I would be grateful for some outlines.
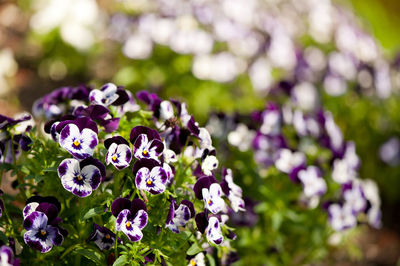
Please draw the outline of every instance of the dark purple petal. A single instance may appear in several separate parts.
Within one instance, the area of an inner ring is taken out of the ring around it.
[[[57,218],[58,212],[59,212],[57,208],[54,204],[46,202],[43,202],[39,204],[35,211],[42,212],[48,217],[48,224],[51,224],[53,220]]]
[[[55,205],[55,206],[58,210],[58,213],[61,209],[61,205],[57,198],[50,196],[44,197],[36,195],[37,196],[33,196],[27,199],[25,205],[27,205],[34,202],[39,203],[39,204],[44,202],[49,203]]]
[[[109,147],[112,143],[121,144],[125,144],[129,146],[129,142],[126,140],[121,136],[116,136],[109,138],[104,141],[105,148],[108,149],[109,149]]]
[[[149,142],[150,141],[154,139],[157,139],[161,141],[161,138],[159,134],[156,130],[143,126],[135,126],[131,131],[130,136],[130,140],[132,144],[134,144],[138,136],[142,135],[140,134],[145,134],[147,137]]]
[[[175,207],[176,201],[173,199],[172,198],[170,205],[168,213],[165,224],[167,225],[171,222],[172,222],[173,217],[174,219]]]
[[[190,120],[188,122],[187,126],[189,130],[193,135],[198,136],[200,132],[198,125],[197,126],[193,116],[191,116]]]
[[[140,199],[133,199],[131,203],[130,210],[133,216],[137,216],[136,215],[139,210],[143,210],[146,211],[146,204]]]
[[[208,189],[212,183],[217,183],[214,177],[205,176],[200,178],[199,178],[195,184],[193,189],[197,198],[200,199],[202,199],[202,190],[203,188],[207,188]]]
[[[153,167],[160,166],[162,165],[154,159],[141,159],[137,161],[136,161],[133,167],[133,175],[136,176],[136,173],[143,167],[145,167],[149,169],[150,171]]]
[[[130,99],[128,94],[122,87],[118,87],[116,94],[119,96],[111,105],[118,106],[122,105],[129,101],[129,99]]]
[[[196,214],[195,219],[196,224],[198,229],[201,233],[204,233],[208,225],[208,221],[207,216],[205,212],[201,212],[201,213]]]
[[[190,212],[190,217],[193,218],[195,214],[195,210],[194,205],[191,201],[187,200],[182,200],[180,204],[186,205],[189,208]]]
[[[119,126],[120,118],[110,118],[112,119],[104,120],[100,120],[100,125],[104,127],[106,133],[110,133],[115,131],[117,130]]]
[[[123,198],[116,198],[118,199],[114,200],[111,206],[111,211],[113,215],[113,216],[117,217],[120,212],[125,209],[131,209],[131,202],[129,199]]]
[[[160,140],[154,139],[155,140],[151,141],[150,148],[150,150],[153,150],[154,148],[155,154],[156,156],[160,156],[162,153],[164,149],[164,144]]]

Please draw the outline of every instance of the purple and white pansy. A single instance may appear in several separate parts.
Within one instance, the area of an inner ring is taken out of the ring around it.
[[[195,210],[194,206],[192,202],[188,200],[182,200],[178,207],[177,202],[173,199],[172,198],[165,226],[175,233],[179,233],[179,227],[184,226],[185,226],[188,221],[192,218],[193,218],[195,214]]]
[[[217,217],[214,216],[208,217],[208,214],[205,212],[201,212],[196,215],[195,219],[198,230],[202,233],[206,233],[206,237],[208,241],[209,242],[218,245],[222,244],[223,238],[221,227],[221,224]]]
[[[221,187],[224,193],[228,198],[230,202],[232,208],[234,212],[243,211],[245,211],[245,203],[242,197],[242,189],[237,185],[233,182],[233,177],[232,170],[230,169],[223,169]]]
[[[5,266],[20,266],[19,259],[14,258],[14,253],[11,247],[4,245],[0,247],[0,265]]]
[[[123,137],[119,136],[115,136],[104,141],[104,144],[107,150],[108,150],[106,156],[106,163],[107,165],[111,163],[112,164],[119,170],[121,170],[129,166],[132,158],[132,152],[129,146],[129,143]]]
[[[204,160],[203,160],[201,164],[201,168],[204,174],[208,176],[212,175],[212,171],[218,168],[218,163],[219,165],[218,159],[213,155],[207,155]]]
[[[97,135],[98,131],[96,123],[89,118],[84,117],[82,118],[78,118],[74,120],[69,120],[61,122],[57,125],[56,130],[61,129],[59,138],[59,142],[61,146],[77,159],[81,160],[92,156],[95,148],[98,144],[98,139]]]
[[[165,191],[167,184],[170,179],[172,171],[170,167],[166,171],[161,164],[157,161],[153,159],[142,159],[134,163],[133,169],[133,173],[135,177],[135,183],[137,188],[150,192],[152,194],[159,194]]]
[[[96,89],[92,90],[89,95],[89,101],[93,104],[97,104],[105,106],[109,106],[119,98],[119,96],[117,93],[117,87],[115,84],[111,83],[106,83],[108,84],[103,85],[100,90]]]
[[[195,184],[193,189],[195,193],[196,197],[203,200],[205,204],[205,208],[212,212],[213,214],[217,214],[221,211],[226,211],[226,206],[225,202],[222,198],[223,193],[220,184],[218,184],[214,177],[210,176],[205,176],[200,178]]]
[[[116,235],[110,230],[104,226],[102,227],[94,223],[93,226],[93,231],[89,237],[89,241],[93,241],[101,250],[107,250],[113,247],[116,239]]]
[[[61,163],[58,168],[58,174],[61,180],[63,186],[66,190],[71,192],[75,195],[79,197],[86,197],[93,193],[92,192],[98,188],[101,182],[105,177],[106,172],[105,167],[100,161],[90,156],[89,158],[79,161],[75,159],[64,159]]]
[[[53,197],[49,197],[33,196],[27,200],[26,205],[23,211],[24,219],[23,226],[27,231],[24,235],[24,240],[26,244],[43,253],[49,252],[54,245],[61,245],[64,238],[68,233],[66,230],[59,226],[59,224],[62,220],[58,216],[61,206],[57,199]]]
[[[315,196],[319,196],[323,195],[326,191],[327,190],[327,186],[325,181],[322,177],[321,171],[315,166],[308,166],[307,169],[303,169],[299,171],[298,176],[298,177],[303,185],[303,192],[306,197],[310,198]]]
[[[328,208],[329,222],[332,228],[336,231],[340,231],[351,228],[355,227],[357,223],[357,219],[353,211],[351,206],[346,204],[342,205],[337,203],[333,203],[328,206]]]
[[[280,149],[278,153],[277,158],[275,161],[275,165],[277,169],[284,173],[288,174],[292,181],[297,182],[298,182],[298,173],[300,170],[305,168],[305,164],[306,160],[305,155],[301,152],[295,151],[297,152],[292,152],[291,150],[287,149]]]
[[[131,201],[125,198],[118,198],[112,203],[111,208],[112,214],[117,218],[116,220],[115,229],[118,231],[122,231],[131,241],[135,242],[141,240],[143,236],[142,229],[147,225],[148,217],[146,210],[146,206],[144,202],[139,199],[135,199]]]
[[[355,215],[365,210],[367,206],[367,201],[364,195],[363,189],[361,185],[356,183],[357,182],[354,182],[343,185],[342,189],[343,189],[342,195],[346,205],[350,206],[352,210]]]
[[[154,159],[159,161],[159,157],[163,154],[164,149],[164,145],[159,134],[156,130],[147,127],[141,126],[135,126],[131,131],[130,140],[134,147],[133,148],[134,157],[138,159],[146,158],[149,159]]]

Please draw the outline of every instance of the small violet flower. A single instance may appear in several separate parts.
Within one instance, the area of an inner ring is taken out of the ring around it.
[[[355,215],[363,211],[367,208],[367,201],[364,195],[364,193],[361,185],[354,182],[343,185],[343,196],[346,205],[350,206],[352,210]]]
[[[146,210],[146,206],[144,202],[139,199],[135,199],[131,201],[125,198],[117,198],[112,204],[111,209],[112,213],[116,218],[116,227],[115,227],[117,231],[122,231],[131,241],[135,242],[141,240],[143,236],[142,229],[147,225],[148,217]]]
[[[77,159],[81,160],[89,157],[93,155],[94,149],[98,143],[98,139],[97,135],[98,131],[96,123],[88,118],[84,117],[82,118],[78,118],[74,120],[61,122],[57,125],[56,129],[62,128],[59,138],[59,142],[61,146]]]
[[[132,152],[129,146],[129,143],[123,137],[119,136],[115,136],[104,141],[104,146],[105,144],[106,149],[108,149],[106,156],[106,163],[107,165],[111,163],[112,164],[119,170],[121,170],[129,166],[130,163],[132,158]]]
[[[131,130],[130,140],[133,145],[133,150],[134,156],[138,159],[146,158],[149,159],[154,159],[159,161],[159,156],[163,154],[164,149],[164,145],[158,132],[150,128],[142,126],[137,126]]]
[[[300,170],[298,174],[298,178],[299,178],[303,185],[303,187],[304,195],[309,198],[316,196],[320,196],[324,194],[326,192],[327,186],[325,181],[322,177],[320,170],[317,167],[313,166],[308,166],[307,169]]]
[[[305,163],[306,159],[304,154],[300,152],[292,152],[291,150],[287,149],[281,149],[278,153],[277,160],[276,158],[275,164],[276,168],[282,172],[285,173],[289,174],[290,177],[292,181],[297,182],[298,180],[298,173],[300,170],[305,168]]]
[[[93,230],[94,230],[89,237],[89,240],[94,242],[101,250],[107,250],[113,247],[115,242],[116,236],[112,231],[105,227],[101,227],[95,223],[93,225]]]
[[[98,188],[101,182],[105,177],[105,166],[98,160],[94,158],[90,157],[80,162],[75,159],[64,159],[61,163],[58,168],[58,174],[61,180],[63,186],[66,190],[71,192],[75,195],[79,197],[86,197],[93,193],[92,192]]]
[[[202,252],[201,252],[196,255],[196,256],[191,259],[190,260],[188,265],[186,266],[206,266],[204,253]]]
[[[170,207],[165,226],[175,233],[179,233],[179,227],[182,226],[186,225],[186,224],[190,219],[194,217],[195,213],[195,211],[194,206],[192,202],[187,200],[182,200],[178,207],[175,200],[173,198],[171,201]]]
[[[213,155],[208,155],[203,161],[201,165],[201,168],[204,174],[208,176],[212,175],[212,171],[218,168],[218,162],[219,164],[217,157]]]
[[[226,209],[225,201],[222,198],[222,189],[220,185],[216,181],[214,177],[210,176],[205,176],[207,177],[202,177],[198,179],[198,180],[195,184],[193,189],[196,195],[196,197],[203,200],[205,204],[205,208],[209,209],[214,215],[221,211]]]
[[[169,172],[171,168],[167,169],[168,172],[164,169],[160,163],[153,159],[142,159],[134,163],[133,169],[133,173],[135,176],[135,184],[138,189],[142,189],[151,193],[152,194],[159,194],[165,191],[167,184],[169,180],[169,176],[171,176],[172,170]]]

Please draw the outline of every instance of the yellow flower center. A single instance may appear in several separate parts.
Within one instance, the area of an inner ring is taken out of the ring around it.
[[[77,179],[80,181],[83,179],[81,175],[78,175]]]
[[[126,227],[129,228],[131,227],[131,223],[129,222],[130,221],[126,222]]]
[[[210,198],[208,201],[208,205],[210,205],[212,202]]]
[[[143,155],[147,155],[148,153],[148,151],[147,150],[143,150],[143,153],[142,151]]]
[[[42,229],[40,232],[40,234],[44,236],[44,234],[45,236],[47,232],[46,231],[46,230]]]
[[[113,155],[112,158],[113,161],[116,161],[117,157],[116,155]]]
[[[148,185],[151,185],[152,183],[151,179],[150,181],[149,179],[147,182]]]
[[[108,234],[106,234],[105,238],[108,239],[110,239],[110,235]]]
[[[81,143],[77,140],[75,140],[73,144],[74,144],[74,146],[78,147],[80,144]]]
[[[196,263],[193,259],[190,261],[192,266],[196,266]]]

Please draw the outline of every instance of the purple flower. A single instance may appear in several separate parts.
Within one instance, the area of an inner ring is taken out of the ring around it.
[[[323,179],[320,171],[317,167],[313,166],[308,166],[307,169],[303,169],[299,171],[298,176],[303,185],[303,190],[306,197],[310,198],[314,196],[319,196],[323,195],[326,191],[327,187],[325,180]]]
[[[284,141],[283,137],[279,136],[267,136],[262,134],[258,132],[255,137],[253,141],[253,146],[255,150],[254,159],[255,157],[256,162],[262,164],[267,167],[273,165],[279,149],[286,147],[285,141]]]
[[[19,266],[19,259],[15,259],[14,257],[14,253],[11,247],[3,245],[3,246],[0,247],[0,265],[9,266]]]
[[[191,258],[188,265],[186,266],[201,266],[206,265],[204,253],[202,252],[201,252],[196,255],[196,256]]]
[[[167,227],[172,231],[175,233],[179,233],[179,227],[182,226],[186,225],[186,224],[190,219],[194,217],[195,213],[195,211],[194,206],[192,202],[187,200],[182,200],[178,207],[175,200],[173,199],[172,198],[169,211],[166,222],[166,227]]]
[[[94,230],[89,237],[89,241],[93,241],[101,250],[108,250],[108,249],[112,248],[115,242],[116,236],[112,231],[105,227],[101,227],[95,223],[93,225],[93,230]]]
[[[125,234],[130,240],[135,242],[141,240],[143,236],[142,230],[147,224],[148,218],[146,210],[146,206],[144,202],[139,199],[135,199],[131,201],[125,198],[117,198],[112,204],[111,209],[112,213],[116,218],[116,230],[124,232]]]
[[[130,91],[126,91],[126,92],[128,96],[128,101],[124,104],[120,106],[119,105],[118,111],[120,115],[122,115],[128,112],[135,112],[139,110],[140,110],[140,106],[137,104],[135,99]]]
[[[207,177],[200,177],[194,186],[194,190],[196,195],[199,199],[203,199],[206,208],[214,214],[226,209],[225,201],[222,198],[222,190],[220,185],[216,182],[215,178],[207,176]]]
[[[20,118],[15,119],[2,115],[0,115],[0,129],[1,129],[13,126],[23,122],[28,121],[32,119],[32,117],[30,114],[26,113],[27,114],[23,114]],[[26,128],[25,130],[22,131],[26,131]]]
[[[65,123],[60,122],[55,129],[62,128],[59,139],[59,144],[77,159],[84,159],[89,157],[93,155],[94,149],[98,143],[97,130],[97,126],[93,121],[88,118],[78,118],[72,121],[64,121]]]
[[[105,178],[105,166],[98,160],[94,158],[90,157],[80,162],[75,159],[66,159],[62,161],[58,168],[58,174],[61,180],[63,186],[66,190],[71,192],[75,195],[81,197],[86,197],[90,195],[95,190],[100,186],[101,180]]]
[[[109,106],[110,105],[117,100],[119,96],[117,93],[117,87],[116,85],[111,83],[106,83],[108,84],[103,85],[100,90],[95,89],[90,92],[89,96],[89,100],[92,104],[96,104],[105,106]]]
[[[203,173],[208,176],[212,175],[212,171],[218,168],[218,162],[219,164],[217,157],[213,155],[209,155],[205,157],[206,158],[202,161],[201,168]]]
[[[300,152],[292,152],[291,150],[287,149],[281,149],[278,153],[277,160],[276,158],[275,164],[276,168],[281,172],[289,174],[290,177],[293,182],[298,182],[298,173],[300,170],[305,168],[305,164],[306,160],[304,154]]]
[[[129,143],[123,137],[119,136],[115,136],[104,141],[105,146],[108,150],[106,156],[106,164],[112,163],[117,169],[121,170],[129,166],[130,163],[132,158],[132,152],[129,146]]]
[[[230,201],[232,209],[236,212],[241,211],[245,211],[245,204],[243,199],[242,198],[242,189],[237,185],[233,182],[233,177],[232,170],[230,169],[224,169],[223,172],[223,179],[221,183],[221,187],[223,191]]]
[[[342,192],[344,200],[346,205],[350,206],[355,216],[356,215],[365,210],[367,206],[367,201],[364,195],[363,189],[361,185],[354,182],[343,185],[343,192]]]
[[[154,159],[159,161],[158,157],[163,153],[164,149],[164,145],[161,140],[161,138],[157,131],[147,127],[141,126],[137,126],[131,130],[130,139],[131,143],[133,143],[133,150],[134,156],[138,159],[146,158],[150,159]]]
[[[82,117],[87,117],[95,121],[99,124],[104,127],[105,131],[105,132],[110,133],[118,129],[120,118],[112,118],[110,114],[110,110],[106,107],[102,105],[92,105],[86,108],[83,106],[76,107],[73,113],[74,115]]]
[[[260,132],[265,135],[269,135],[274,136],[279,135],[281,130],[281,116],[280,111],[277,105],[270,103],[267,107],[265,111],[263,111],[261,115],[262,123],[260,128]]]
[[[135,176],[135,184],[138,189],[142,189],[149,192],[153,194],[157,194],[161,193],[165,191],[167,182],[169,181],[168,174],[164,168],[156,160],[152,159],[142,159],[134,163],[133,169],[133,173]]]
[[[198,213],[195,218],[196,223],[198,230],[202,233],[206,232],[206,237],[208,241],[217,245],[221,244],[223,240],[222,229],[221,231],[220,224],[218,218],[213,216],[208,218],[206,212],[201,212],[203,213]]]
[[[48,224],[48,218],[46,214],[42,212],[38,211],[34,211],[25,218],[23,224],[24,228],[28,231],[24,235],[24,240],[26,244],[39,251],[43,253],[49,252],[54,245],[60,246],[64,239],[58,228]]]
[[[344,204],[346,205],[340,205],[335,203],[330,205],[329,205],[328,209],[329,221],[332,228],[336,231],[341,231],[346,229],[351,228],[356,226],[357,222],[356,216],[354,214],[350,205]]]

